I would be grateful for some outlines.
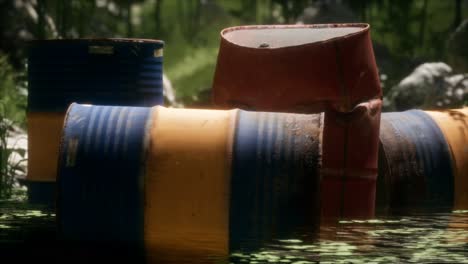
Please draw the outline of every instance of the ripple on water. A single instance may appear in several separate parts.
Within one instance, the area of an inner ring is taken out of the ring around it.
[[[232,263],[315,263],[319,261],[323,263],[393,263],[397,262],[414,263],[468,263],[468,210],[439,213],[420,213],[412,215],[382,217],[378,219],[362,220],[343,220],[333,226],[325,226],[321,228],[319,238],[310,240],[302,239],[304,233],[271,242],[259,250],[250,252],[244,251],[231,254]]]
[[[298,228],[292,233],[264,243],[258,243],[260,246],[253,250],[248,246],[249,250],[243,249],[232,252],[229,259],[231,263],[289,263],[293,264],[320,263],[396,263],[468,263],[468,210],[460,210],[451,212],[435,212],[386,216],[368,220],[356,220],[348,219],[340,221],[334,225],[322,226],[317,233],[312,234],[304,228]],[[43,235],[48,233],[52,238],[55,234],[55,214],[49,210],[26,207],[22,208],[20,204],[15,204],[9,207],[0,207],[0,246],[20,242],[19,240],[27,238],[26,233]],[[188,260],[184,259],[184,263],[192,263]]]

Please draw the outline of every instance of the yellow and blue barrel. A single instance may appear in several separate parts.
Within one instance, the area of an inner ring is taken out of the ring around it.
[[[65,241],[104,243],[111,241],[144,250],[149,260],[170,259],[178,250],[177,255],[222,256],[251,238],[262,239],[281,233],[290,221],[310,226],[318,219],[318,186],[317,167],[319,156],[319,135],[322,123],[320,115],[310,115],[258,113],[235,110],[224,111],[206,110],[172,109],[157,106],[151,108],[91,106],[72,104],[66,117],[61,146],[58,176],[58,195],[57,207],[59,230]]]
[[[454,210],[468,210],[468,106],[462,109],[458,109],[442,111],[427,111],[427,112],[440,128],[449,146],[451,157],[454,181]]]
[[[380,139],[381,155],[380,159],[378,193],[380,205],[392,208],[401,208],[415,206],[452,206],[454,195],[453,167],[451,159],[450,149],[440,128],[427,112],[419,110],[411,110],[403,112],[386,113],[382,114],[380,133]]]
[[[30,201],[49,203],[53,201],[54,185],[56,176],[58,149],[65,111],[70,103],[74,102],[115,105],[138,106],[152,106],[163,103],[162,68],[162,53],[164,42],[157,40],[122,39],[75,39],[73,40],[42,40],[32,41],[29,46],[28,73],[28,111],[27,115],[29,144],[28,149],[29,156],[27,181]]]

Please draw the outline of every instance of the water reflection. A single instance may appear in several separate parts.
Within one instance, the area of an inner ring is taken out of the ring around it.
[[[272,237],[260,239],[256,242],[254,237],[247,239],[227,256],[218,256],[205,252],[181,252],[176,249],[167,249],[163,252],[146,252],[146,263],[289,263],[293,264],[310,263],[428,263],[468,263],[468,210],[451,211],[447,209],[421,209],[394,215],[382,214],[375,219],[365,220],[344,219],[332,224],[323,225],[315,231],[305,227],[287,228],[288,232],[275,233]],[[66,254],[58,253],[65,248],[55,240],[55,215],[49,211],[16,204],[7,208],[0,203],[0,253],[4,256],[16,257],[27,255],[45,257],[54,256],[56,260],[65,257],[66,261],[83,259],[79,250],[65,250]],[[126,251],[110,251],[116,259]],[[22,249],[13,253],[5,255],[6,251],[19,247]],[[88,254],[86,258],[95,260],[96,254]],[[102,252],[101,248],[94,248],[93,253]]]
[[[263,247],[251,252],[238,251],[231,254],[232,263],[313,263],[317,262],[324,263],[380,263],[399,262],[418,263],[425,262],[448,263],[468,263],[468,211],[440,212],[436,213],[432,210],[429,212],[394,216],[382,216],[378,219],[364,220],[341,220],[336,225],[321,226],[318,240],[307,242],[299,237],[308,237],[307,234],[296,234],[287,239],[272,240]]]

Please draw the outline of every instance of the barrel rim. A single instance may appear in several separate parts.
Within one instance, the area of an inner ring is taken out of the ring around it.
[[[133,38],[65,38],[63,39],[35,39],[27,41],[28,44],[40,44],[65,43],[69,42],[74,43],[84,42],[91,43],[95,42],[122,43],[126,43],[149,44],[160,44],[164,45],[165,44],[163,40],[155,39]]]
[[[230,27],[223,29],[220,33],[221,40],[229,45],[244,49],[260,51],[261,50],[266,51],[288,49],[288,48],[303,47],[318,45],[338,40],[368,33],[370,30],[370,24],[366,23],[331,23],[327,24],[306,24],[284,25],[245,25]],[[341,28],[345,28],[348,27],[362,28],[359,31],[341,36],[333,37],[325,40],[319,41],[296,45],[284,46],[286,47],[267,48],[249,47],[244,45],[240,45],[228,40],[225,36],[227,34],[234,31],[246,30],[277,29],[306,29]]]

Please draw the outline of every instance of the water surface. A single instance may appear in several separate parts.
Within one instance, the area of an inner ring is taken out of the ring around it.
[[[184,256],[174,248],[174,252],[165,252],[165,257],[169,257],[174,263],[292,263],[296,264],[307,263],[462,263],[468,263],[468,211],[454,211],[443,209],[419,210],[382,215],[370,220],[342,220],[335,224],[322,225],[316,232],[304,227],[290,228],[288,232],[269,239],[256,241],[248,240],[236,246],[229,256]],[[55,214],[51,209],[29,205],[24,202],[13,202],[0,202],[0,252],[1,256],[21,259],[27,256],[52,258],[65,255],[62,244],[57,239],[55,225]],[[120,252],[113,252],[116,256]]]

